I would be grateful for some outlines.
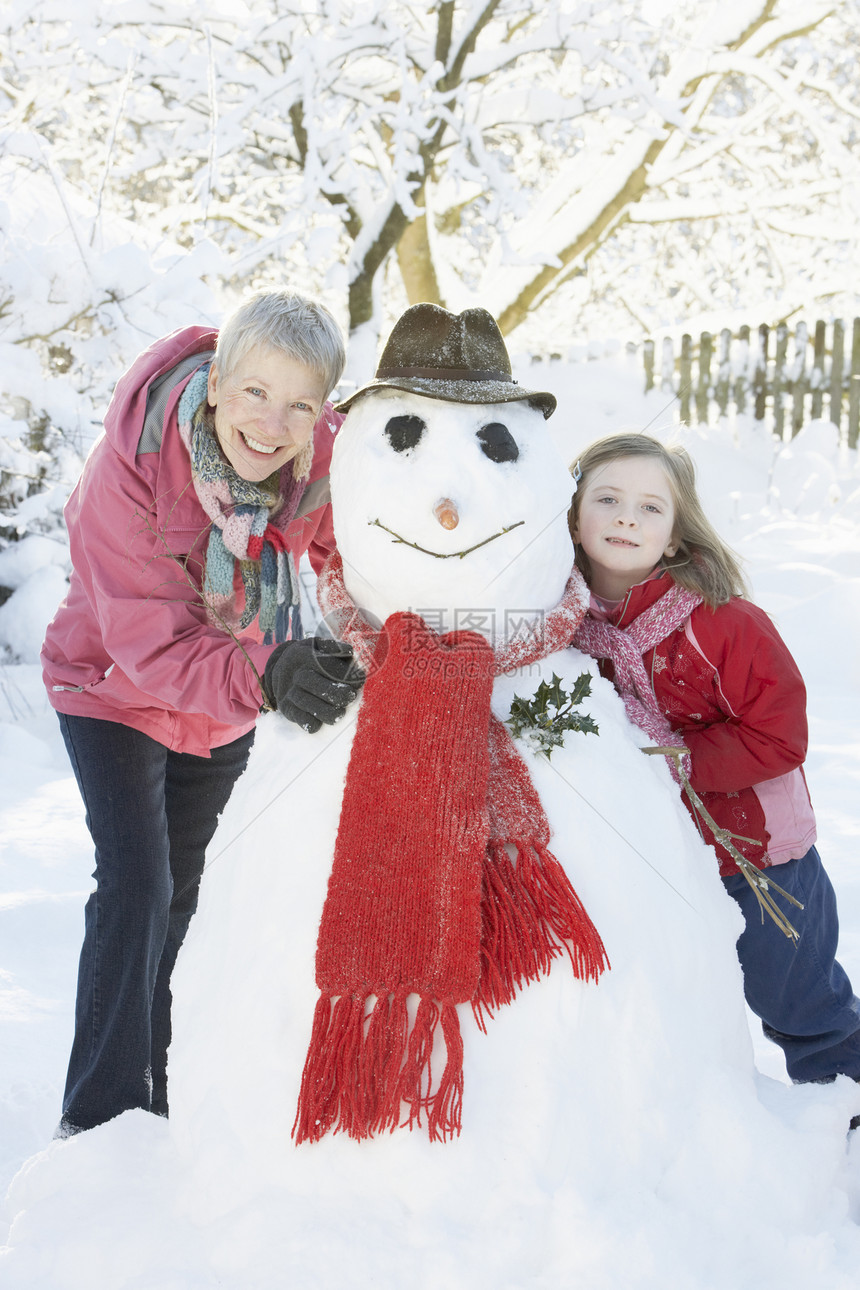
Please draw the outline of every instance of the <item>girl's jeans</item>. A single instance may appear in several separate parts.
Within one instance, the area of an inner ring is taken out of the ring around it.
[[[143,733],[118,723],[59,713],[61,729],[86,809],[86,821],[95,845],[97,887],[86,904],[84,942],[80,958],[73,1043],[64,1098],[61,1134],[93,1127],[133,1107],[167,1115],[166,1059],[171,1033],[169,976],[196,905],[205,852],[234,784],[246,766],[254,731],[212,751],[210,758],[172,751]]]
[[[768,915],[762,916],[752,890],[741,874],[723,879],[727,889],[741,907],[746,926],[737,943],[748,1006],[761,1018],[764,1033],[784,1050],[788,1075],[795,1082],[831,1081],[838,1073],[860,1079],[860,1002],[853,992],[850,981],[835,957],[838,939],[838,922],[835,893],[814,846],[805,856],[766,870],[776,883],[805,905],[802,911],[771,893],[801,936],[796,946],[781,932]]]

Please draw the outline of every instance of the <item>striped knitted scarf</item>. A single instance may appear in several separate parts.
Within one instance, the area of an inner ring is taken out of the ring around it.
[[[623,629],[587,614],[578,627],[573,639],[574,645],[595,659],[609,659],[614,667],[614,685],[623,699],[628,718],[642,729],[660,746],[672,746],[679,741],[658,704],[643,661],[644,654],[685,623],[693,609],[702,603],[702,597],[675,584],[671,589]],[[674,758],[666,757],[673,779],[680,784],[680,778]],[[689,756],[682,758],[686,774],[690,772]]]
[[[457,1005],[469,1002],[481,1030],[498,1006],[509,1003],[525,985],[548,972],[554,958],[566,953],[576,978],[596,980],[608,964],[603,944],[560,864],[549,849],[550,829],[528,769],[490,703],[494,677],[566,646],[584,612],[587,595],[577,573],[559,606],[537,626],[497,652],[475,631],[435,634],[416,614],[396,613],[376,632],[356,610],[343,585],[341,561],[335,554],[321,577],[320,603],[368,671],[346,781],[330,879],[319,930],[316,961],[318,998],[293,1133],[298,1142],[319,1140],[330,1129],[359,1139],[426,1119],[431,1140],[445,1140],[461,1131],[463,1049]]]
[[[237,474],[219,449],[207,403],[208,364],[202,365],[191,378],[178,403],[179,431],[190,453],[192,478],[198,499],[212,521],[205,562],[203,595],[210,623],[232,632],[248,627],[257,615],[266,644],[285,641],[291,629],[294,637],[301,635],[298,585],[286,539],[286,531],[301,497],[313,454],[302,453],[261,483],[246,481]],[[244,609],[239,615],[234,607],[237,574],[244,589]]]

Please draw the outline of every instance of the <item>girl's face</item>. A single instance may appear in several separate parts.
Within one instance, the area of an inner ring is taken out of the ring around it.
[[[672,490],[666,473],[656,460],[645,457],[623,457],[606,464],[593,471],[580,486],[577,522],[573,534],[574,541],[582,546],[592,566],[591,588],[599,597],[621,599],[631,587],[648,576],[664,555],[674,555],[678,545],[673,539],[675,512]]]

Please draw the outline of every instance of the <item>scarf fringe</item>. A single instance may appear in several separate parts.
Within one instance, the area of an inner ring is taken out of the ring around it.
[[[601,938],[561,865],[552,852],[539,841],[531,846],[519,849],[520,865],[523,883],[562,950],[567,953],[576,979],[597,982],[601,973],[611,966]]]
[[[478,990],[471,1003],[478,1026],[486,1033],[486,1022],[499,1008],[512,1002],[519,990],[549,972],[553,959],[567,952],[576,979],[597,981],[601,973],[611,965],[600,937],[559,861],[541,841],[515,841],[516,863],[511,860],[504,842],[496,840],[489,843],[482,892],[482,924],[481,975]]]
[[[292,1135],[297,1144],[319,1141],[327,1132],[343,1132],[357,1141],[401,1127],[420,1127],[425,1116],[430,1140],[444,1142],[460,1133],[462,1120],[463,1074],[463,1045],[456,1005],[450,999],[439,1003],[421,996],[410,1028],[407,1004],[408,992],[402,989],[379,997],[368,1014],[367,1005],[372,995],[321,996],[317,1002]],[[446,1062],[437,1086],[433,1088],[432,1054],[440,1031],[446,1048]]]

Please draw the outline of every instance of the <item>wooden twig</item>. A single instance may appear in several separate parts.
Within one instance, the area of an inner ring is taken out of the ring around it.
[[[404,544],[439,559],[444,559],[457,557],[462,558],[490,542],[525,523],[524,521],[519,521],[507,527],[478,543],[464,550],[448,553],[438,553],[423,547],[416,543],[404,538],[377,520],[369,521],[369,525],[379,527],[390,534],[397,543]]]
[[[762,920],[766,912],[783,933],[797,945],[799,933],[772,898],[771,887],[799,910],[805,908],[800,902],[739,852],[734,841],[755,841],[719,826],[704,806],[700,797],[692,787],[682,764],[682,758],[691,751],[683,746],[653,746],[642,748],[643,752],[650,755],[662,755],[672,759],[677,769],[683,790],[695,809],[710,829],[716,841],[725,848],[752,889],[759,904]]]

